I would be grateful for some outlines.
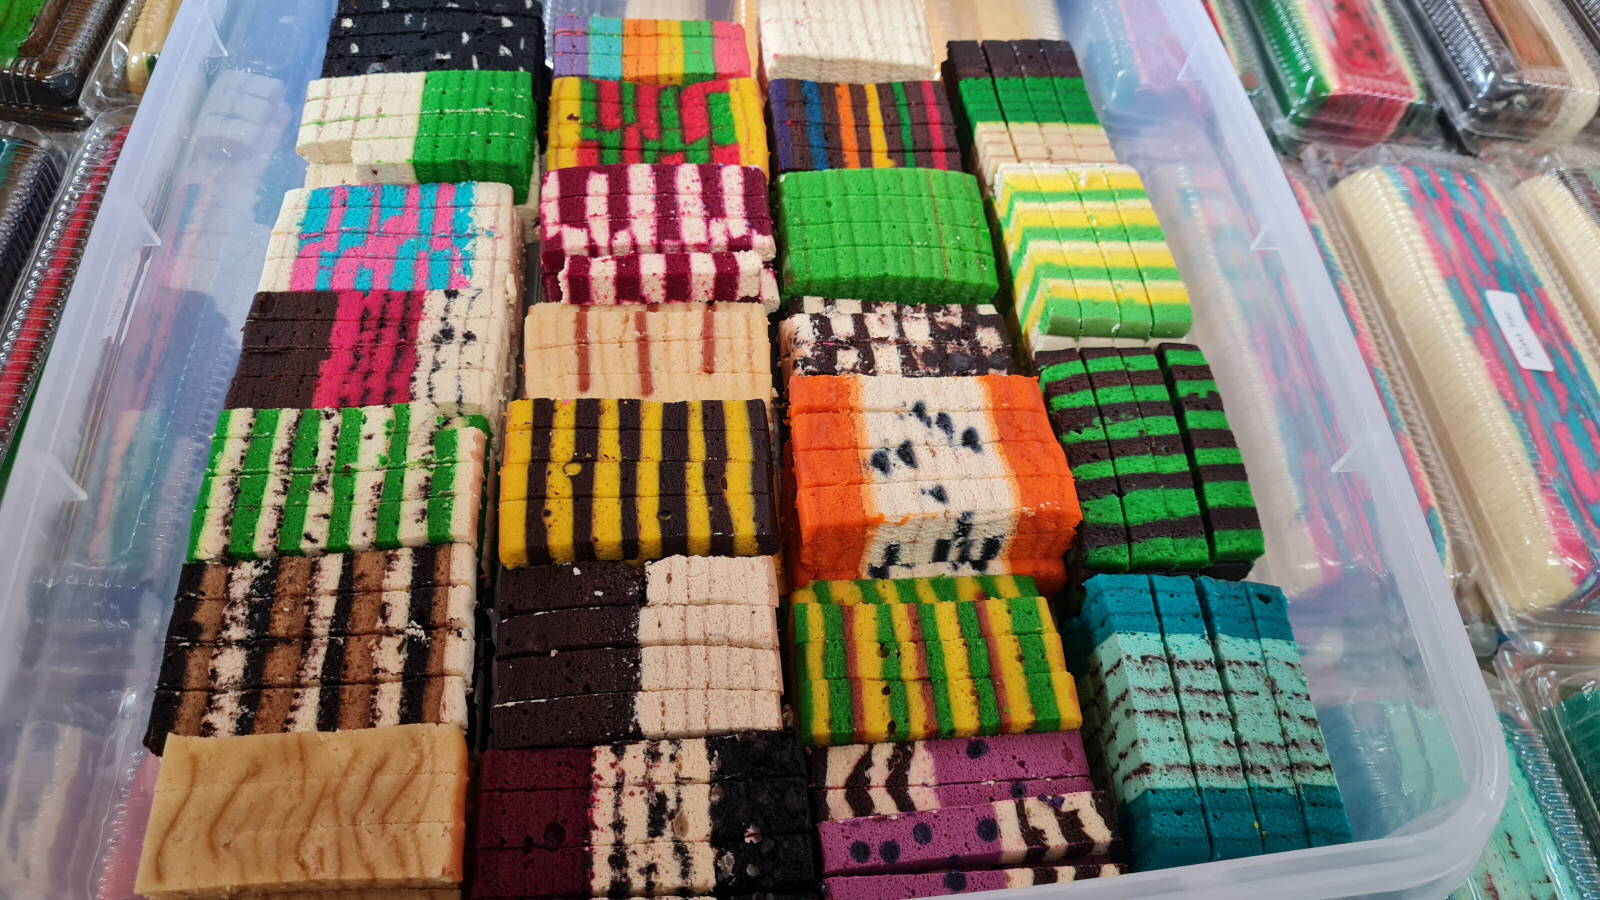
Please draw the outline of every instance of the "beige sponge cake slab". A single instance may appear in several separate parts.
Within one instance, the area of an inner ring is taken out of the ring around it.
[[[416,725],[323,734],[288,734],[225,738],[172,738],[168,741],[144,842],[136,891],[154,900],[312,891],[358,891],[408,889],[454,890],[462,881],[468,783],[467,747],[461,730],[450,726]],[[306,846],[319,846],[322,852],[304,853]]]

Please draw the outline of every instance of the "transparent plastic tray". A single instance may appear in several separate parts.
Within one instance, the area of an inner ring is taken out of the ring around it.
[[[87,248],[0,507],[0,753],[0,895],[51,898],[122,897],[147,802],[150,770],[140,743],[205,445],[238,355],[237,332],[250,302],[278,200],[304,176],[292,148],[304,86],[318,69],[320,42],[284,40],[284,34],[313,35],[330,17],[333,0],[186,0],[138,113]],[[1291,195],[1205,12],[1194,0],[1083,0],[1061,4],[1063,35],[1084,50],[1091,90],[1120,154],[1152,180],[1164,168],[1204,185],[1210,225],[1202,236],[1237,254],[1225,273],[1242,318],[1224,318],[1211,294],[1196,293],[1196,318],[1234,342],[1210,354],[1226,397],[1246,396],[1247,363],[1261,363],[1275,396],[1321,392],[1330,425],[1281,464],[1287,487],[1328,500],[1295,513],[1324,527],[1323,557],[1336,561],[1316,584],[1292,590],[1291,616],[1358,843],[1071,885],[1073,897],[1321,898],[1369,894],[1437,900],[1465,880],[1497,819],[1508,781],[1504,747],[1399,452]],[[1367,732],[1338,724],[1375,703],[1400,704],[1429,725],[1414,729],[1410,774],[1401,793],[1366,771]],[[1294,347],[1292,365],[1233,348]],[[1263,507],[1293,503],[1293,497],[1261,493]]]

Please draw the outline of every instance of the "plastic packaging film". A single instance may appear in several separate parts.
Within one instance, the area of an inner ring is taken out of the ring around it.
[[[1600,802],[1595,793],[1600,777],[1600,670],[1591,663],[1561,662],[1525,653],[1510,644],[1495,657],[1494,669],[1508,689],[1504,695],[1495,697],[1504,713],[1509,703],[1520,721],[1529,727],[1536,722],[1542,741],[1529,742],[1546,746],[1557,777],[1537,778],[1537,795],[1571,869],[1586,896],[1600,896],[1600,880],[1592,848],[1600,831]],[[1520,746],[1514,760],[1527,753]]]
[[[1373,305],[1373,298],[1351,254],[1347,240],[1332,220],[1326,196],[1298,163],[1284,163],[1284,169],[1354,335],[1404,459],[1426,521],[1476,650],[1484,657],[1493,653],[1498,641],[1484,601],[1473,583],[1474,558],[1462,506],[1436,445],[1427,428],[1413,388],[1403,368],[1391,336]]]
[[[1204,0],[1206,9],[1232,61],[1247,94],[1256,102],[1263,91],[1265,78],[1262,59],[1249,22],[1240,0]]]
[[[0,9],[0,108],[9,114],[66,125],[82,118],[76,103],[122,6],[121,0],[18,0]]]
[[[1452,895],[1455,900],[1491,900],[1508,896],[1541,897],[1562,900],[1600,897],[1600,870],[1549,749],[1523,704],[1493,676],[1484,674],[1506,741],[1510,766],[1510,782],[1506,804],[1484,855],[1464,886]]]
[[[1580,473],[1595,468],[1600,450],[1600,393],[1591,332],[1578,316],[1510,198],[1484,167],[1433,154],[1400,159],[1381,153],[1357,158],[1330,192],[1334,206],[1366,272],[1463,499],[1504,626],[1514,632],[1519,619],[1591,613],[1600,583],[1600,486]]]
[[[1531,219],[1561,272],[1592,329],[1600,325],[1600,169],[1561,168],[1548,171],[1526,179],[1517,187],[1517,194],[1527,207]]]
[[[0,335],[0,460],[9,456],[11,444],[18,431],[53,338],[93,224],[132,119],[131,113],[113,113],[101,118],[90,129],[68,167],[59,198],[6,316]]]
[[[1384,141],[1399,133],[1426,128],[1432,118],[1430,94],[1400,26],[1386,0],[1245,0],[1259,33],[1281,119],[1274,126],[1281,138],[1334,140],[1342,143],[1369,144]]]
[[[31,128],[0,124],[0,299],[10,298],[22,273],[24,265],[41,231],[60,180],[62,166],[66,153],[60,141],[48,138]]]
[[[1600,66],[1594,49],[1582,38],[1560,0],[1415,0],[1413,16],[1440,72],[1434,83],[1440,85],[1445,107],[1457,129],[1467,138],[1509,138],[1556,145],[1567,143],[1591,124],[1600,105]]]

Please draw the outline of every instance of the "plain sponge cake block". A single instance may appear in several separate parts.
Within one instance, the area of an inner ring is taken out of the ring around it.
[[[309,889],[454,888],[462,881],[468,775],[467,746],[460,729],[446,726],[406,726],[325,734],[292,734],[231,738],[173,738],[168,744],[145,837],[136,891],[161,900],[253,892],[275,893]],[[306,854],[298,851],[310,840],[329,853]]]

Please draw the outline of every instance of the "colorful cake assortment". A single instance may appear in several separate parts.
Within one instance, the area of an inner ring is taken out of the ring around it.
[[[771,353],[766,317],[760,305],[744,303],[595,306],[538,303],[530,308],[524,328],[525,392],[531,397],[565,400],[587,397],[640,399],[659,401],[718,400],[770,400],[772,396]]]
[[[489,290],[475,289],[398,292],[378,291],[258,293],[244,326],[242,355],[226,400],[226,408],[331,408],[406,403],[425,403],[452,414],[497,418],[504,408],[516,349],[512,340],[516,312],[506,300],[494,303]]]
[[[552,50],[554,77],[577,77],[645,84],[683,84],[752,76],[751,61],[743,28],[738,23],[668,19],[590,17],[586,20],[576,15],[562,15],[556,20]]]
[[[960,171],[963,167],[955,120],[941,84],[935,81],[855,84],[776,79],[768,87],[778,172],[855,168],[920,167]]]
[[[520,296],[521,230],[510,185],[470,182],[458,184],[395,185],[352,185],[294,190],[287,192],[269,244],[268,256],[258,290],[266,292],[301,291],[435,291],[477,288],[488,291],[492,305]]]
[[[970,141],[974,164],[987,190],[995,190],[998,167],[1007,163],[1113,163],[1117,161],[1090,101],[1082,72],[1070,44],[1060,41],[950,41],[948,58],[943,67],[945,80],[955,100],[965,139]]]
[[[630,400],[533,400],[513,401],[507,413],[507,440],[500,484],[500,559],[507,568],[595,560],[650,560],[675,555],[769,555],[778,551],[767,404],[761,401],[662,402]]]
[[[784,453],[795,502],[787,561],[794,584],[865,577],[916,577],[946,574],[1018,574],[1036,577],[1050,591],[1064,580],[1063,558],[1080,521],[1072,474],[1053,434],[1035,381],[1019,376],[936,378],[813,376],[788,382],[789,441]]]
[[[1102,575],[1087,581],[1081,616],[1070,625],[1069,658],[1083,667],[1085,745],[1098,784],[1109,785],[1135,866],[1142,870],[1351,841],[1350,827],[1307,688],[1281,592],[1270,586],[1168,576]]]
[[[783,687],[776,631],[777,567],[772,557],[673,557],[636,566],[616,561],[506,570],[498,590],[494,705],[491,712],[491,746],[502,749],[601,744],[630,739],[670,739],[783,728],[778,699]]]
[[[136,892],[153,900],[202,900],[265,893],[310,897],[325,892],[346,896],[379,892],[424,896],[426,891],[458,893],[464,876],[469,772],[468,747],[459,729],[432,724],[323,734],[295,734],[218,738],[177,737],[169,742],[156,786],[137,877]],[[405,885],[401,892],[384,885]]]
[[[537,897],[606,897],[675,895],[810,894],[817,885],[805,766],[798,744],[788,735],[772,732],[695,739],[618,743],[598,747],[531,751],[490,750],[483,755],[477,797],[476,875],[470,897],[486,900]]]
[[[478,545],[484,476],[490,459],[488,428],[481,418],[452,416],[429,404],[404,404],[337,409],[228,409],[219,418],[191,527],[188,556],[189,562],[257,559],[459,543]]]
[[[1129,167],[1093,165],[1058,166],[1009,164],[999,167],[994,192],[995,210],[1007,254],[1013,307],[1028,355],[1083,346],[1132,346],[1187,336],[1192,320],[1189,296],[1138,173]]]
[[[936,68],[929,37],[923,0],[884,0],[866,5],[849,0],[768,0],[759,6],[760,41],[765,78],[858,84],[923,80],[933,77]]]
[[[852,298],[870,302],[985,303],[992,301],[998,288],[992,240],[976,180],[966,173],[920,168],[916,169],[850,169],[782,174],[777,181],[777,232],[784,249],[780,273],[781,290],[786,297],[815,296]]]
[[[1268,64],[1265,71],[1277,102],[1279,134],[1291,140],[1319,139],[1361,145],[1377,143],[1431,126],[1433,115],[1430,96],[1399,20],[1388,0],[1308,0],[1304,2],[1245,2],[1244,7],[1253,15]]]
[[[769,313],[778,307],[777,281],[770,264],[777,254],[764,170],[751,166],[696,164],[628,164],[554,169],[545,176],[540,198],[541,264],[545,300],[587,305],[736,301],[760,302]]]
[[[1600,58],[1569,16],[1568,5],[1558,0],[1425,0],[1413,4],[1413,16],[1441,77],[1434,79],[1444,106],[1457,130],[1471,139],[1506,138],[1552,145],[1564,145],[1590,126],[1600,105]]]
[[[795,594],[789,604],[790,670],[801,738],[812,745],[827,745],[1069,730],[1080,724],[1077,698],[1047,601],[1043,597],[1009,594],[1005,589],[1036,592],[1028,579],[983,582],[974,599],[936,599],[932,602],[876,602],[864,596],[859,603],[841,605],[816,599],[832,592],[829,583],[818,582],[809,595]],[[896,581],[893,594],[942,593],[924,580]],[[850,590],[852,582],[840,582],[840,590]]]
[[[444,546],[221,564],[192,563],[184,567],[167,635],[163,662],[145,743],[159,755],[170,735],[199,736],[347,730],[394,724],[433,723],[467,727],[467,699],[472,687],[478,561],[471,545]]]
[[[1583,610],[1592,606],[1599,576],[1600,527],[1595,518],[1600,500],[1588,478],[1574,478],[1567,460],[1593,459],[1600,444],[1600,381],[1588,330],[1534,244],[1527,224],[1502,188],[1481,169],[1466,164],[1418,162],[1359,168],[1331,189],[1332,200],[1372,283],[1377,304],[1387,318],[1473,525],[1480,557],[1514,615],[1539,615],[1556,609]],[[1440,371],[1456,373],[1450,380],[1436,377]]]
[[[552,171],[569,167],[639,163],[743,165],[767,169],[768,155],[760,88],[753,78],[731,78],[684,85],[660,85],[569,77],[554,80],[549,115],[547,170]]]
[[[893,375],[913,377],[936,377],[1014,374],[1012,351],[1004,318],[992,305],[872,303],[802,296],[789,304],[790,314],[778,322],[780,369],[785,382],[796,376],[835,375]]]
[[[526,72],[484,71],[440,71],[368,74],[312,81],[308,88],[296,149],[314,167],[330,167],[344,183],[412,184],[496,182],[512,185],[515,203],[526,203],[535,174],[538,130],[533,77]],[[328,177],[310,174],[308,180],[323,182]]]
[[[1242,460],[1213,378],[1201,350],[1190,345],[1162,344],[1155,349],[1099,349],[1052,351],[1035,357],[1052,426],[1065,449],[1084,518],[1074,550],[1074,563],[1086,572],[1202,572],[1241,579],[1264,551],[1263,534]]]

